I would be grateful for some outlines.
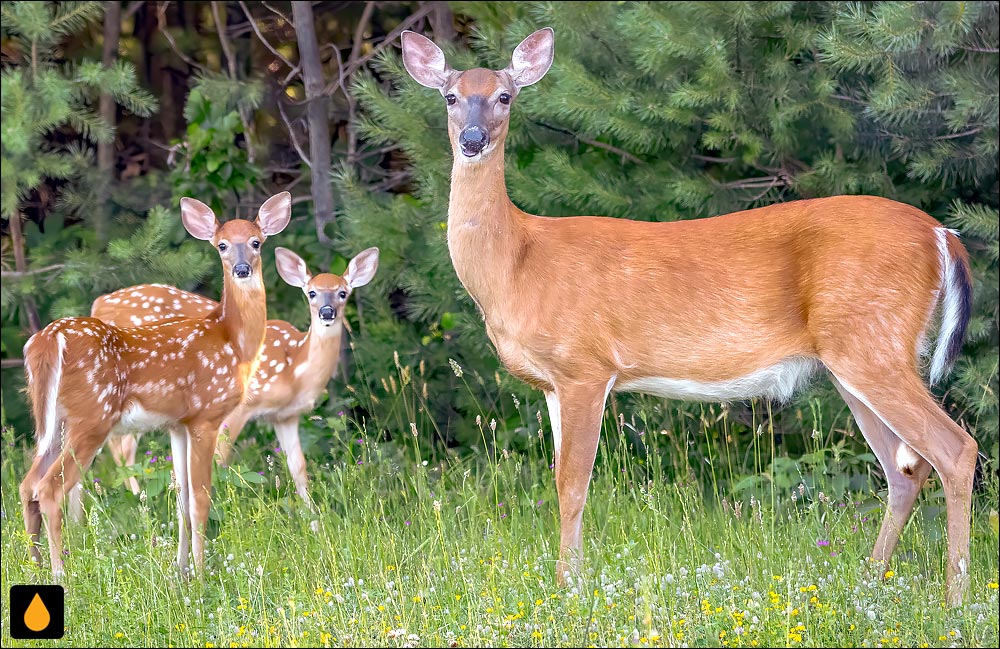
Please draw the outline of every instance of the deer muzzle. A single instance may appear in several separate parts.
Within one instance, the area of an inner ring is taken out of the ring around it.
[[[463,155],[470,157],[477,155],[483,151],[489,144],[489,135],[487,131],[481,127],[476,125],[471,125],[462,130],[459,137],[459,142]]]

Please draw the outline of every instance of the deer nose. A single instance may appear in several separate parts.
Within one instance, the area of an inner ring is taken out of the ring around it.
[[[320,319],[328,322],[333,320],[336,316],[336,310],[332,307],[328,305],[324,305],[320,307],[318,312]]]
[[[250,276],[251,272],[251,266],[247,263],[239,263],[233,266],[233,273],[236,277],[241,278],[246,278]]]
[[[489,143],[489,137],[487,132],[482,128],[478,126],[469,126],[460,133],[459,141],[463,154],[469,157],[476,155],[486,148]]]

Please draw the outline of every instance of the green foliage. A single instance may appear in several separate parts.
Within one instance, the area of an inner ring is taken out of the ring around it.
[[[5,67],[0,76],[2,88],[2,158],[0,213],[7,219],[18,211],[20,203],[46,179],[72,180],[79,175],[81,167],[72,147],[60,146],[48,138],[63,127],[71,128],[85,145],[109,140],[112,135],[111,129],[92,108],[101,92],[109,92],[118,104],[138,115],[150,115],[156,107],[155,98],[137,85],[134,66],[122,60],[109,69],[99,62],[84,60],[77,62],[59,61],[58,46],[61,40],[83,29],[103,13],[101,2],[8,2],[3,5],[2,37],[15,43],[21,55],[14,66]]]
[[[130,182],[118,182],[96,168],[94,145],[113,139],[113,129],[96,112],[99,95],[107,92],[124,111],[147,117],[158,107],[155,99],[139,85],[133,64],[124,58],[109,67],[87,58],[65,58],[70,42],[104,14],[102,2],[4,2],[2,8],[5,65],[0,75],[2,89],[0,214],[6,219],[22,220],[29,267],[4,279],[1,291],[3,356],[17,358],[28,335],[23,298],[29,295],[38,307],[42,325],[57,317],[89,314],[90,303],[98,294],[137,282],[167,281],[188,287],[206,271],[208,256],[189,242],[177,247],[177,231],[182,228],[174,210],[152,209],[147,220],[137,217],[166,198],[153,175]],[[4,420],[24,421],[23,369],[4,369]],[[93,219],[106,208],[113,217],[109,249],[97,241]],[[45,210],[39,210],[40,195],[50,200]],[[5,273],[9,251],[4,247]],[[95,205],[97,199],[111,204]]]
[[[172,565],[177,550],[176,491],[170,488],[172,461],[166,439],[155,440],[131,470],[118,469],[104,453],[85,475],[85,522],[65,525],[66,645],[99,647],[239,645],[294,646],[672,646],[997,646],[998,533],[979,503],[973,520],[968,599],[963,607],[943,606],[946,517],[938,514],[942,498],[928,490],[903,533],[890,574],[866,561],[878,533],[886,496],[865,489],[834,496],[817,460],[775,461],[775,479],[763,493],[707,492],[695,480],[662,481],[663,474],[685,474],[686,455],[669,464],[612,446],[617,438],[613,427],[604,436],[583,522],[585,576],[567,589],[554,586],[559,517],[547,442],[535,438],[524,453],[514,451],[488,463],[451,452],[434,458],[419,451],[416,437],[399,444],[381,442],[359,422],[344,417],[327,453],[307,453],[316,512],[306,512],[294,492],[283,454],[259,443],[245,449],[229,469],[214,471],[204,579],[179,579]],[[2,581],[10,584],[44,581],[48,570],[29,563],[16,486],[32,450],[4,434],[0,468]],[[137,475],[145,493],[137,498],[121,484],[129,474]],[[997,480],[989,477],[982,501],[997,504]],[[3,646],[33,646],[11,638],[6,624],[0,634]],[[719,455],[743,451],[713,437]],[[9,598],[0,598],[0,615],[9,620]],[[107,606],[113,596],[128,606]]]
[[[185,103],[184,114],[188,124],[185,138],[172,143],[174,149],[173,168],[170,175],[175,202],[184,196],[193,196],[212,207],[217,215],[228,214],[256,185],[261,171],[250,162],[247,146],[240,146],[244,130],[239,111],[240,107],[255,108],[260,102],[262,89],[257,83],[236,83],[216,77],[203,77],[196,82]]]
[[[508,190],[515,203],[531,213],[549,215],[596,214],[660,221],[703,217],[787,200],[847,193],[876,194],[915,204],[963,233],[975,273],[975,313],[964,355],[942,392],[949,408],[972,430],[991,459],[997,461],[997,232],[998,12],[996,3],[850,3],[822,2],[710,3],[458,3],[452,7],[472,24],[471,51],[442,44],[453,68],[504,67],[515,44],[537,27],[555,27],[556,58],[546,78],[517,96],[506,145]],[[379,244],[383,257],[375,288],[364,295],[370,325],[354,343],[366,373],[354,376],[379,396],[367,406],[380,422],[398,416],[397,399],[374,378],[395,372],[392,351],[414,368],[420,365],[435,403],[412,414],[438,422],[449,439],[468,445],[481,436],[473,422],[481,402],[501,409],[511,393],[521,402],[538,396],[498,369],[479,317],[449,264],[444,227],[448,205],[450,153],[442,101],[408,77],[395,51],[377,59],[375,75],[359,79],[353,93],[362,111],[357,131],[374,144],[397,146],[409,160],[409,194],[390,196],[371,194],[362,172],[347,169],[336,177],[342,203],[340,251]],[[844,406],[824,381],[773,422],[786,441],[801,451],[805,403],[817,396],[829,416]],[[450,358],[463,369],[469,397],[446,363]],[[672,404],[661,414],[693,412],[691,405]],[[732,432],[745,438],[754,431],[743,427]],[[389,307],[374,297],[389,294]]]

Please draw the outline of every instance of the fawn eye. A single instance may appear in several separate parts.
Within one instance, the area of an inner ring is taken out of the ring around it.
[[[500,103],[504,104],[505,105],[509,104],[511,100],[511,95],[505,92],[500,94],[499,99]]]
[[[454,94],[450,93],[445,96],[446,101],[448,105],[453,105],[457,102],[457,98]]]
[[[221,252],[225,252],[228,248],[228,244],[222,242],[218,244],[218,250]]]
[[[311,299],[315,298],[317,294],[316,293],[315,291],[311,290],[308,293],[308,297]]]
[[[339,293],[339,298],[342,299],[346,299],[347,295],[347,292],[342,290]]]
[[[255,239],[251,241],[251,247],[256,250],[260,248],[261,244],[261,242],[260,241]]]

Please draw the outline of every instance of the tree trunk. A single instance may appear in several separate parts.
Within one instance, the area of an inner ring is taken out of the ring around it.
[[[97,243],[102,246],[108,241],[108,226],[111,216],[111,208],[110,204],[111,186],[115,176],[115,136],[110,141],[98,143],[97,157],[98,165],[101,175],[97,209],[94,212]],[[121,6],[118,0],[106,1],[103,32],[103,64],[106,69],[112,67],[116,61],[121,29]],[[113,129],[116,127],[116,104],[111,93],[102,92],[99,99],[99,111],[101,119]]]
[[[328,108],[329,98],[324,94],[325,83],[320,58],[311,2],[307,1],[293,1],[292,5],[294,26],[298,43],[299,59],[305,86],[309,135],[309,153],[311,164],[311,190],[317,237],[320,242],[328,245],[332,242],[325,232],[325,226],[334,221],[332,188],[330,179],[331,157],[331,147],[328,118]]]
[[[443,1],[435,1],[428,3],[435,6],[428,17],[434,35],[439,42],[453,40],[455,36],[454,21],[454,17],[448,3]]]
[[[19,273],[24,273],[27,269],[24,239],[21,228],[21,213],[17,210],[9,219],[10,233],[15,260],[15,270]],[[34,298],[30,295],[24,295],[23,300],[23,305],[27,316],[30,333],[34,334],[41,329],[41,324]]]

